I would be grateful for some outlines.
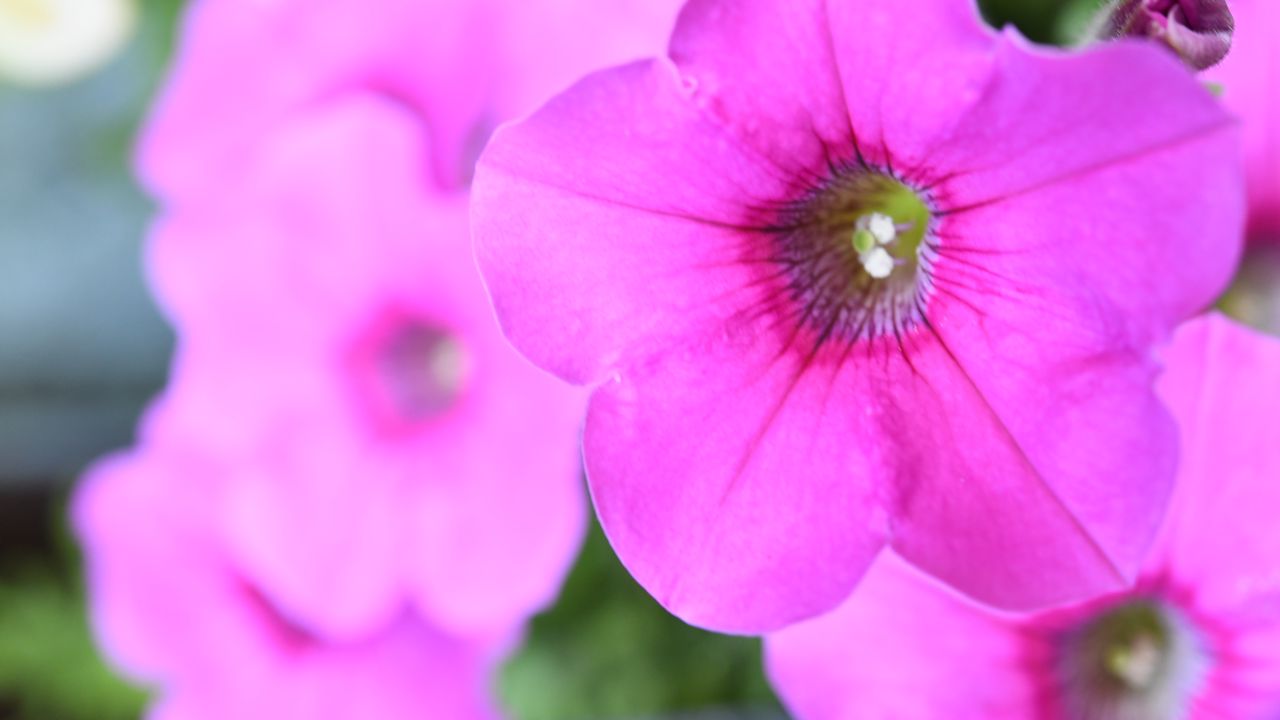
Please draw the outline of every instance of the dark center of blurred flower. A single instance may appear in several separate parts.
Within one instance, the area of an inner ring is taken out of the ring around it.
[[[390,335],[377,358],[378,373],[391,402],[402,417],[409,420],[422,420],[441,414],[452,407],[463,392],[468,368],[468,357],[465,347],[457,336],[439,328],[421,324],[408,324]]]
[[[823,339],[840,337],[850,341],[910,330],[923,319],[923,304],[928,296],[930,261],[934,254],[931,242],[931,213],[926,198],[888,173],[857,167],[837,174],[818,188],[783,206],[769,232],[774,243],[773,254],[789,282],[788,290],[799,311],[802,323],[816,330]]]
[[[1190,626],[1176,610],[1158,601],[1136,600],[1111,607],[1091,617],[1063,637],[1057,671],[1069,717],[1094,718],[1114,718],[1118,720],[1161,720],[1183,717],[1200,673],[1201,654]]]

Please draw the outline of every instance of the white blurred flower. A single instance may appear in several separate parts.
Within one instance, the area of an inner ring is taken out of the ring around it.
[[[136,24],[136,9],[133,0],[0,0],[0,79],[27,85],[52,85],[73,80],[97,68],[110,59],[125,44]]]

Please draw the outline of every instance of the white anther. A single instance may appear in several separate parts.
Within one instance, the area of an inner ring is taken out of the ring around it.
[[[897,229],[895,221],[890,216],[876,212],[866,217],[867,221],[866,229],[872,234],[880,245],[886,245],[894,241],[897,235]]]
[[[866,272],[872,277],[878,279],[887,278],[893,271],[895,264],[893,256],[882,247],[876,247],[867,252],[860,254],[859,258]]]

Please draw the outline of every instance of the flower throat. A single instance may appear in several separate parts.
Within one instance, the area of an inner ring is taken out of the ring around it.
[[[821,338],[853,341],[909,331],[923,320],[923,303],[928,297],[932,213],[923,196],[890,174],[861,167],[840,173],[784,207],[770,232],[775,243],[774,256],[788,282],[788,292],[799,313],[799,321],[819,333]]]

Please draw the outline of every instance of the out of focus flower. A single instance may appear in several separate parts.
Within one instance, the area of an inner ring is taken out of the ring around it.
[[[432,154],[429,175],[443,189],[457,189],[470,180],[474,160],[491,130],[499,123],[533,110],[541,101],[593,69],[653,54],[666,38],[682,0],[377,0],[285,0],[273,3],[244,0],[197,0],[188,14],[176,66],[143,140],[140,166],[144,179],[161,198],[204,198],[209,188],[241,168],[246,157],[281,122],[335,95],[361,88],[399,99],[425,119]]]
[[[218,553],[255,598],[269,598],[270,613],[303,633],[285,632],[286,643],[374,654],[281,682],[290,702],[337,703],[330,716],[395,717],[373,705],[347,713],[346,698],[381,697],[383,685],[430,674],[430,662],[451,663],[433,634],[506,638],[554,596],[582,537],[585,517],[578,448],[584,395],[535,368],[511,349],[496,326],[470,251],[465,192],[474,159],[494,123],[531,108],[540,98],[595,66],[657,49],[664,38],[677,4],[594,0],[416,0],[275,2],[204,0],[191,8],[176,68],[144,139],[140,171],[164,204],[148,257],[153,283],[178,332],[179,348],[163,413],[146,430],[140,452],[149,456],[191,446],[217,461],[218,493],[197,500],[219,530]],[[180,681],[172,707],[218,717],[239,717],[239,682],[269,682],[286,671],[256,671],[209,665],[207,682]],[[475,683],[451,670],[413,690],[418,714],[453,718],[446,704]],[[129,644],[149,630],[124,623],[108,634],[108,648]],[[115,529],[86,534],[90,556],[105,555]],[[189,483],[182,467],[168,464],[170,491],[180,497]],[[348,670],[378,690],[343,689]],[[385,671],[377,669],[405,655],[425,657]],[[313,717],[289,704],[276,717]],[[109,596],[115,584],[100,579],[96,591]],[[235,604],[225,592],[207,603]]]
[[[1028,608],[1119,588],[1131,579],[1162,515],[1174,470],[1175,427],[1152,391],[1153,347],[1220,292],[1235,266],[1243,217],[1232,121],[1171,55],[1148,44],[1116,44],[1073,55],[1035,48],[1011,31],[1000,35],[982,26],[971,3],[941,0],[758,1],[692,0],[681,15],[667,58],[592,75],[530,117],[498,132],[479,163],[472,205],[478,256],[507,336],[536,363],[577,384],[596,385],[584,436],[588,473],[600,518],[623,562],[658,600],[689,622],[719,629],[759,632],[827,610],[842,601],[886,542],[915,564],[972,595],[1006,607]]]
[[[1232,51],[1224,62],[1204,75],[1204,79],[1221,87],[1222,97],[1228,108],[1241,117],[1246,166],[1249,213],[1249,231],[1251,242],[1280,243],[1280,4],[1272,0],[1231,0],[1231,8],[1236,17],[1236,33]]]
[[[404,610],[385,625],[358,636],[334,639],[316,632],[276,606],[271,596],[238,562],[218,513],[230,468],[209,456],[170,444],[102,461],[79,490],[73,511],[76,528],[86,548],[93,623],[102,645],[116,665],[160,693],[150,717],[177,720],[281,720],[299,718],[318,720],[408,720],[427,716],[452,720],[478,720],[495,717],[488,694],[489,677],[503,638],[480,642],[459,639]]]
[[[414,112],[379,94],[352,93],[317,104],[264,139],[251,170],[235,185],[164,216],[152,238],[151,269],[156,290],[179,330],[180,348],[171,385],[172,410],[148,442],[197,437],[237,475],[227,493],[231,545],[248,573],[294,615],[333,635],[352,635],[390,621],[411,597],[420,612],[446,628],[483,630],[520,623],[553,597],[582,537],[585,515],[578,448],[583,396],[525,361],[505,342],[495,322],[470,256],[465,198],[435,195],[425,169],[430,156]]]
[[[99,67],[124,46],[136,25],[136,11],[133,0],[0,0],[0,79],[27,85],[51,85],[71,81]]]
[[[1093,39],[1115,39],[1125,37],[1147,37],[1162,43],[1174,52],[1191,68],[1201,71],[1222,61],[1232,47],[1233,17],[1227,0],[1114,0],[1100,11],[1096,25],[1088,34]]]
[[[1159,387],[1183,428],[1181,471],[1171,509],[1135,589],[1039,614],[1010,615],[979,606],[938,585],[891,555],[872,568],[857,592],[836,612],[769,637],[766,644],[768,672],[789,708],[801,720],[873,718],[983,720],[1086,718],[1094,720],[1189,720],[1275,718],[1280,709],[1280,535],[1274,514],[1280,501],[1280,451],[1275,431],[1280,415],[1280,344],[1212,315],[1181,328]]]

